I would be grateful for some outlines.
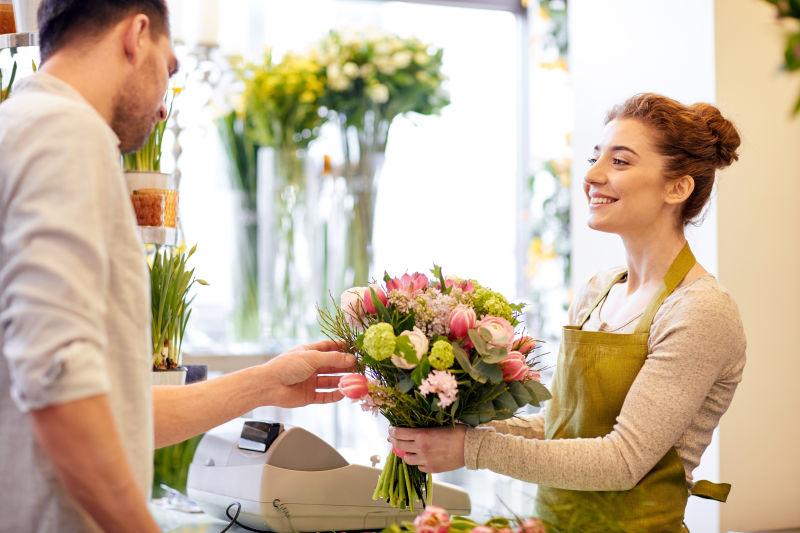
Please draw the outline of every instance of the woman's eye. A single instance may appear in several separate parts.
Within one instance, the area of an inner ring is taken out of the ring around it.
[[[594,165],[597,161],[597,159],[595,158],[588,158],[587,160],[590,165]]]
[[[625,161],[617,158],[615,158],[612,160],[614,165],[625,165],[629,164]]]

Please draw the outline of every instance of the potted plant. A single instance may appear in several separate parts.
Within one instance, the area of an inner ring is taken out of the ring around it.
[[[0,103],[1,103],[10,97],[12,89],[15,79],[17,72],[17,65],[16,61],[14,61],[7,85],[4,86],[2,70],[0,70]]]
[[[195,283],[207,285],[206,281],[195,277],[193,268],[189,269],[188,262],[197,249],[195,245],[188,252],[175,248],[157,247],[150,263],[152,330],[153,380],[154,385],[183,385],[186,377],[186,368],[182,366],[182,341],[191,312],[191,305],[194,299],[189,293]]]
[[[172,175],[161,172],[162,149],[164,136],[175,98],[180,90],[174,89],[168,94],[169,110],[167,118],[157,124],[145,143],[137,152],[126,154],[123,159],[126,179],[136,215],[137,222],[144,234],[144,240],[164,244],[176,244],[176,229],[178,225],[178,196],[177,185]]]

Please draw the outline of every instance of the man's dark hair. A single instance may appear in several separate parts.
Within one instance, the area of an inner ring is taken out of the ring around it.
[[[43,62],[74,38],[97,36],[131,14],[142,13],[149,17],[153,36],[160,35],[168,32],[168,9],[165,0],[42,0],[38,13],[38,21],[41,58]]]

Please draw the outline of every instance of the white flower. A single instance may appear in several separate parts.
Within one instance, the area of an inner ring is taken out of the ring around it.
[[[429,341],[423,332],[418,328],[414,326],[413,330],[404,331],[399,335],[408,337],[415,351],[418,360],[420,359],[428,353],[429,345]],[[394,365],[399,368],[407,370],[415,368],[416,364],[410,363],[400,356],[394,355],[391,359]]]
[[[392,56],[392,61],[396,69],[404,69],[408,67],[411,63],[413,58],[413,54],[407,50],[403,50],[396,53]]]
[[[385,41],[381,41],[375,44],[375,50],[376,54],[383,56],[387,56],[392,53],[393,50],[391,45]]]
[[[417,65],[421,66],[425,66],[430,62],[430,58],[429,55],[421,52],[417,52],[419,53],[414,54],[414,60]]]
[[[355,326],[360,324],[360,319],[364,316],[363,295],[366,289],[365,287],[353,287],[343,292],[340,298],[340,306],[350,324]]]
[[[331,88],[335,91],[344,91],[350,88],[351,82],[349,78],[343,75],[338,75],[340,76],[334,77],[328,76],[328,83]]]
[[[366,79],[367,78],[371,77],[375,72],[375,66],[371,64],[365,64],[361,66],[360,71],[361,77]]]
[[[396,72],[396,68],[394,63],[391,57],[379,57],[374,60],[375,65],[380,73],[387,75],[392,75]]]
[[[360,73],[360,69],[354,62],[348,62],[344,64],[343,69],[342,69],[345,75],[352,79],[354,79],[358,77]]]
[[[378,104],[386,103],[389,99],[389,91],[388,87],[382,84],[376,84],[374,85],[370,85],[366,90],[367,96],[374,102]]]

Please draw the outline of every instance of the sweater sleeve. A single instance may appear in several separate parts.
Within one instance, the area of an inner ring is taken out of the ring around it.
[[[581,490],[630,490],[678,442],[708,396],[716,380],[732,360],[744,357],[744,334],[735,305],[728,294],[715,289],[690,290],[662,306],[651,328],[649,356],[629,391],[612,431],[606,436],[596,438],[541,440],[500,433],[491,428],[468,429],[465,444],[465,461],[468,469],[486,469],[526,481],[562,489]]]

